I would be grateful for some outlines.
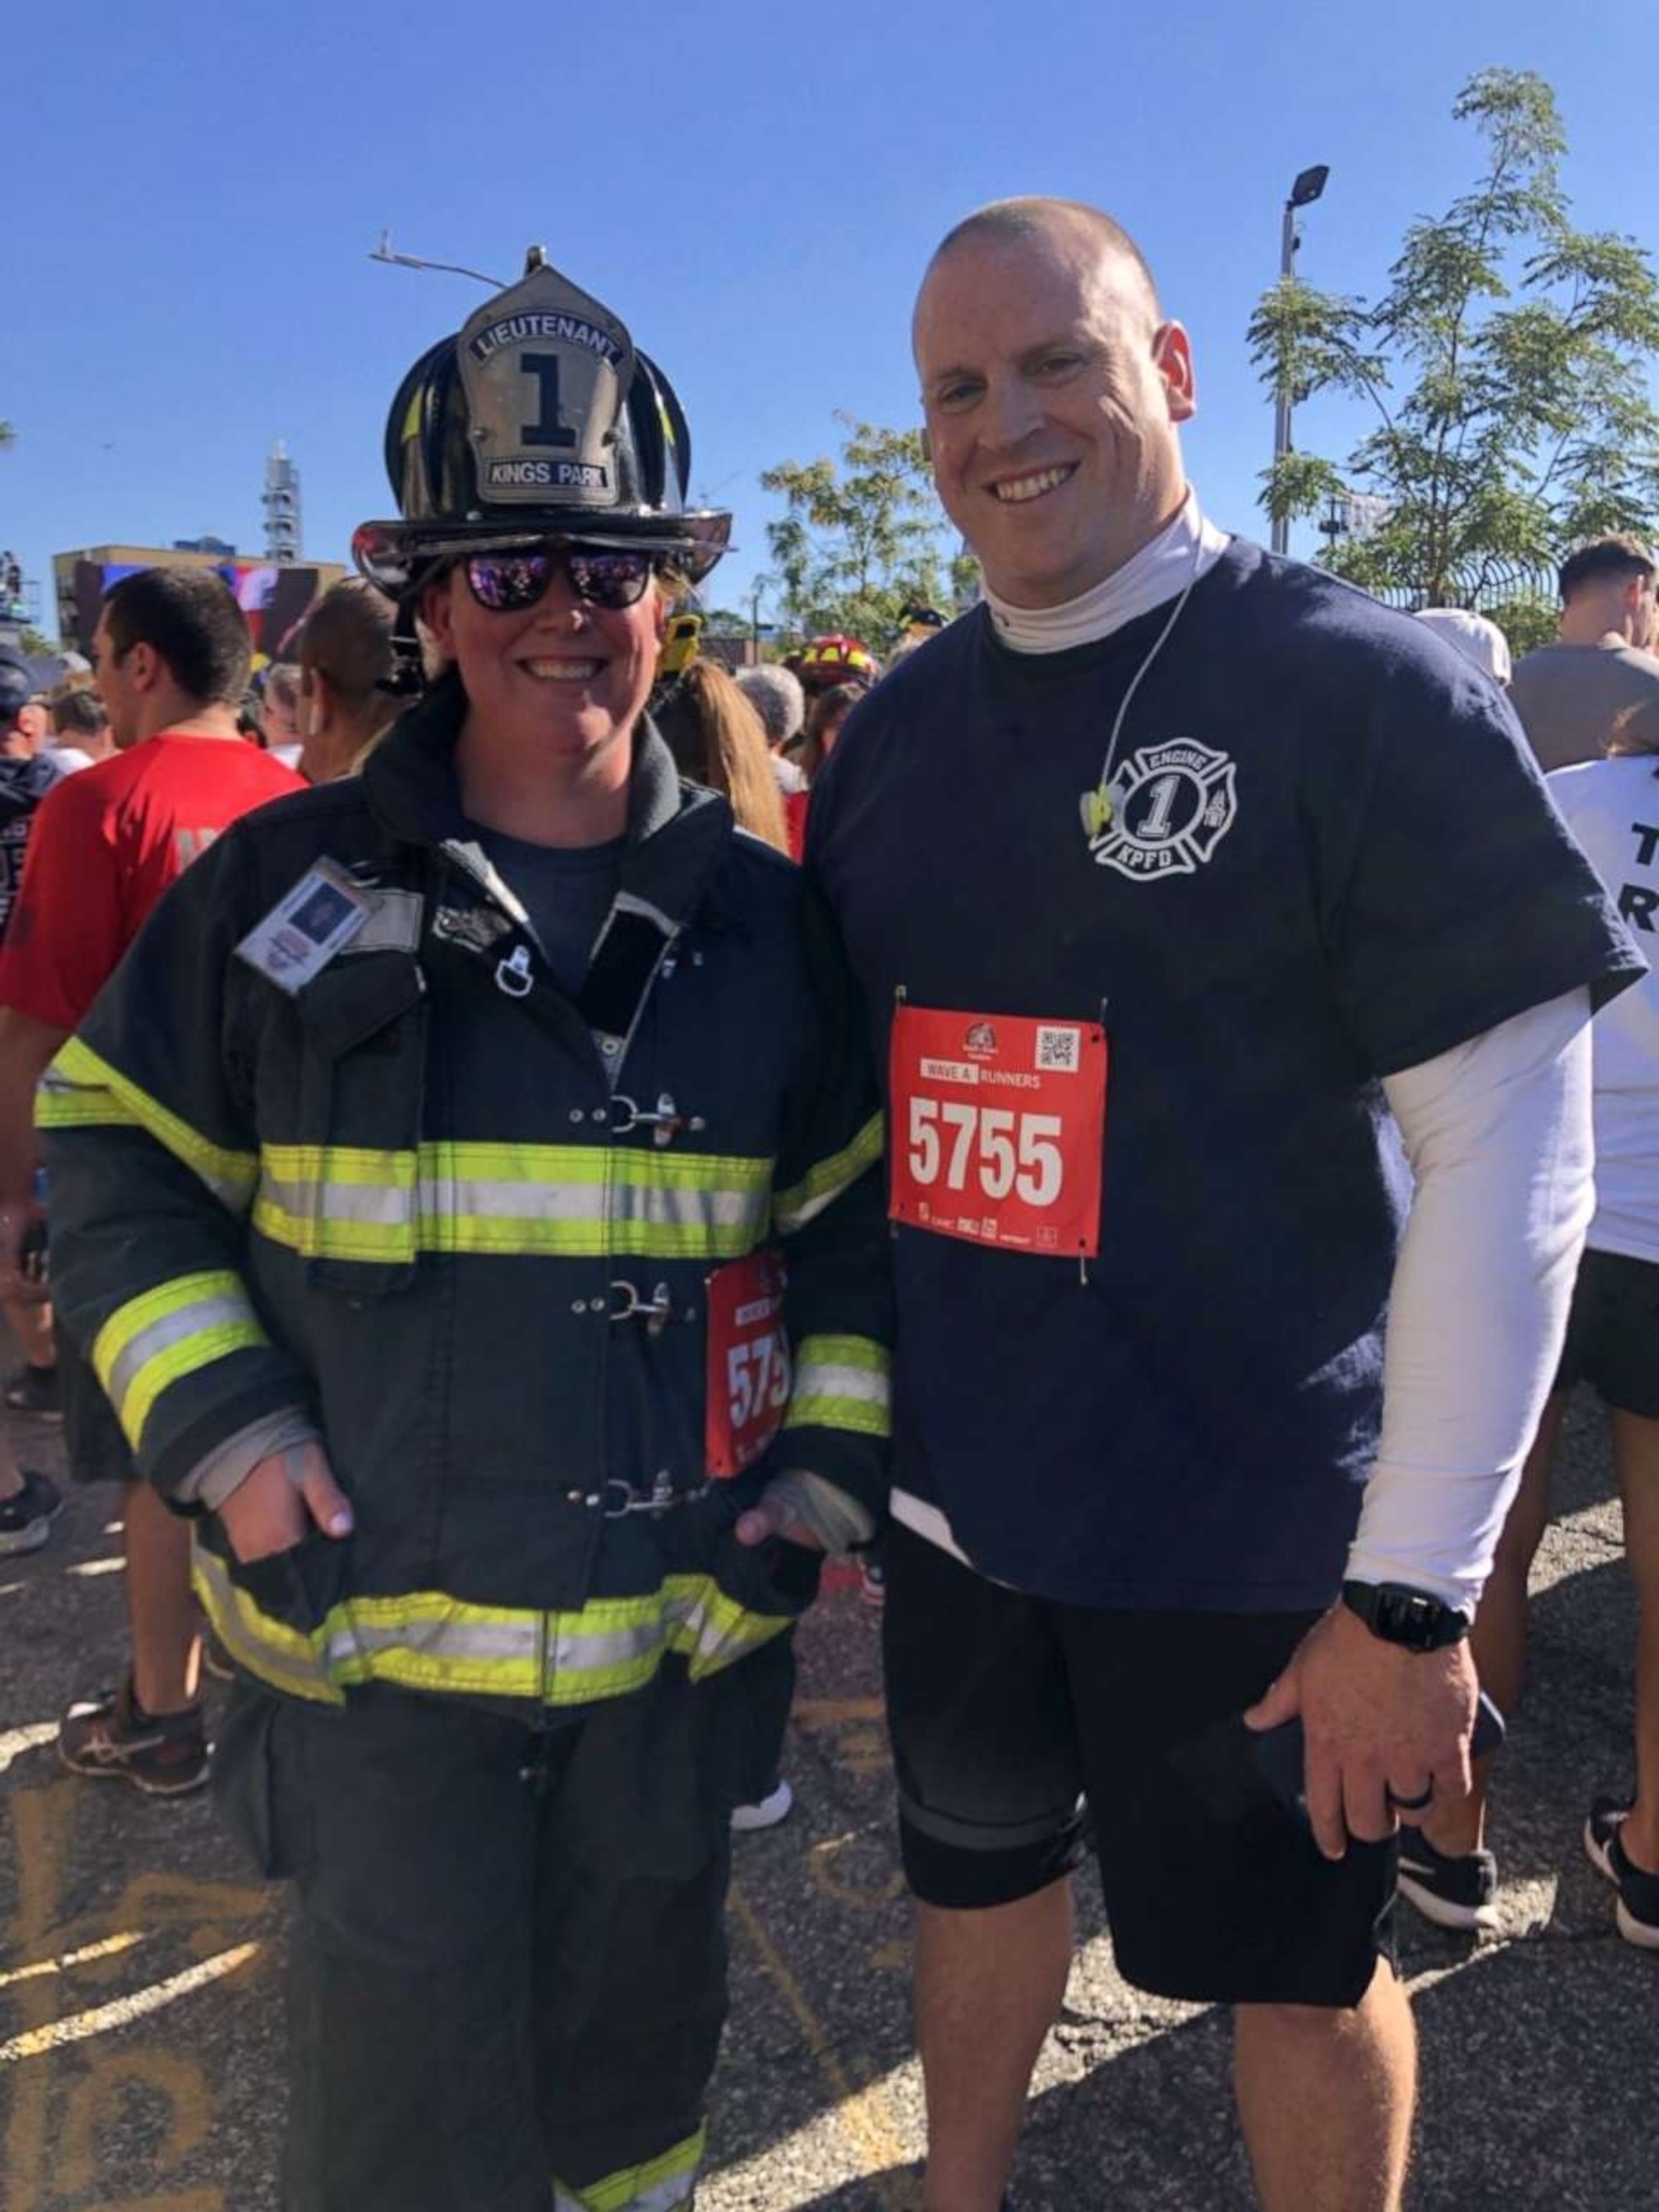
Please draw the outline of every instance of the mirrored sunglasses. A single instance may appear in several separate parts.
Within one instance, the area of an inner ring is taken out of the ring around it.
[[[532,549],[477,553],[462,562],[471,593],[479,605],[491,611],[520,611],[534,606],[544,598],[556,574],[562,568],[578,600],[609,611],[624,610],[641,599],[658,563],[653,552],[571,544],[550,544]]]

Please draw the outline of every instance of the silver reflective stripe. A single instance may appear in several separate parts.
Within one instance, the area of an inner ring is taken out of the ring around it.
[[[446,1660],[473,1660],[489,1662],[534,1662],[540,1644],[540,1623],[533,1615],[512,1624],[484,1624],[414,1619],[394,1624],[380,1624],[354,1616],[348,1626],[330,1634],[326,1656],[331,1666],[348,1660],[356,1654],[405,1650]]]
[[[666,1623],[662,1614],[611,1631],[557,1630],[550,1644],[549,1663],[555,1674],[591,1674],[601,1669],[631,1666],[659,1651],[666,1641]]]
[[[416,1208],[416,1194],[411,1188],[311,1178],[290,1179],[274,1176],[267,1164],[262,1170],[258,1200],[295,1217],[343,1221],[376,1226],[398,1227],[409,1222]]]
[[[694,1670],[711,1671],[710,1662],[719,1660],[723,1665],[771,1638],[790,1623],[787,1615],[763,1616],[751,1614],[728,1596],[720,1603],[723,1594],[712,1585],[695,1598],[672,1597],[665,1611],[673,1627],[675,1647],[684,1656],[690,1656]]]
[[[418,1208],[423,1216],[497,1219],[597,1222],[608,1215],[605,1183],[548,1183],[485,1178],[422,1177]]]
[[[872,1368],[809,1360],[798,1366],[794,1381],[794,1395],[802,1398],[832,1398],[856,1401],[886,1409],[890,1402],[890,1388],[886,1374]]]
[[[635,1223],[689,1229],[704,1226],[759,1231],[765,1219],[769,1199],[765,1192],[642,1187],[621,1182],[550,1183],[467,1177],[436,1179],[422,1178],[419,1210],[423,1216],[509,1220]]]
[[[186,1339],[218,1326],[246,1324],[252,1318],[252,1310],[245,1298],[222,1294],[206,1297],[164,1316],[139,1331],[112,1360],[104,1387],[106,1395],[118,1413],[139,1370],[153,1358]]]
[[[420,894],[403,890],[385,890],[372,893],[377,902],[369,918],[350,942],[342,949],[342,957],[382,950],[414,951],[418,947],[423,904]]]

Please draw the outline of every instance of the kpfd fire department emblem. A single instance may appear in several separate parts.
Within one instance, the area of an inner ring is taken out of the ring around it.
[[[1135,882],[1192,873],[1210,859],[1237,817],[1236,767],[1230,757],[1186,737],[1139,749],[1112,778],[1108,790],[1084,794],[1083,811],[1090,851],[1097,865],[1112,867]]]

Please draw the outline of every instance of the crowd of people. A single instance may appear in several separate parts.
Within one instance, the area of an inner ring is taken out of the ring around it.
[[[957,620],[917,607],[883,652],[836,633],[732,676],[698,653],[682,609],[726,550],[731,516],[690,505],[690,433],[672,384],[613,310],[533,253],[524,277],[421,356],[396,391],[386,444],[395,514],[357,531],[356,566],[256,683],[236,603],[210,571],[148,570],[106,594],[85,675],[41,701],[26,663],[0,657],[0,1292],[22,1357],[6,1404],[65,1431],[73,1478],[121,1484],[131,1663],[118,1691],[65,1714],[64,1764],[169,1797],[213,1782],[231,1832],[295,1900],[285,2199],[293,2212],[673,2212],[693,2203],[723,2017],[730,1833],[783,1816],[792,1635],[829,1556],[858,1559],[879,1610],[927,2116],[927,2212],[1003,2212],[1034,2063],[1066,1988],[1075,1868],[1097,1858],[1119,1970],[1140,1990],[1233,2008],[1238,2114],[1266,2212],[1399,2212],[1416,2096],[1413,2023],[1394,1960],[1395,1897],[1454,1928],[1495,1923],[1482,1691],[1517,1726],[1529,1571],[1567,1393],[1583,1380],[1608,1406],[1638,1605],[1633,1788],[1597,1796],[1583,1838],[1630,1942],[1659,1949],[1659,1007],[1643,951],[1659,915],[1659,636],[1650,550],[1611,535],[1564,561],[1559,641],[1521,657],[1472,610],[1401,614],[1218,526],[1185,477],[1179,433],[1198,405],[1193,347],[1133,240],[1094,208],[1019,199],[968,216],[925,268],[912,332],[936,485],[983,584]],[[0,1549],[43,1545],[63,1501],[46,1474],[0,1455]],[[203,1612],[231,1699],[210,1747],[201,1687]]]

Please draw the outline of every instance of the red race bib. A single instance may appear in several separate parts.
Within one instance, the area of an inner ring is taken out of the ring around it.
[[[708,1279],[708,1344],[705,1437],[706,1468],[711,1478],[727,1479],[742,1473],[761,1457],[781,1428],[793,1384],[789,1346],[784,1322],[785,1267],[779,1253],[763,1249],[719,1267]]]
[[[1095,1024],[944,1012],[900,1005],[894,1018],[890,1047],[890,1218],[934,1233],[1041,1256],[1096,1256],[1099,1249],[1108,1054],[1104,1029]]]

